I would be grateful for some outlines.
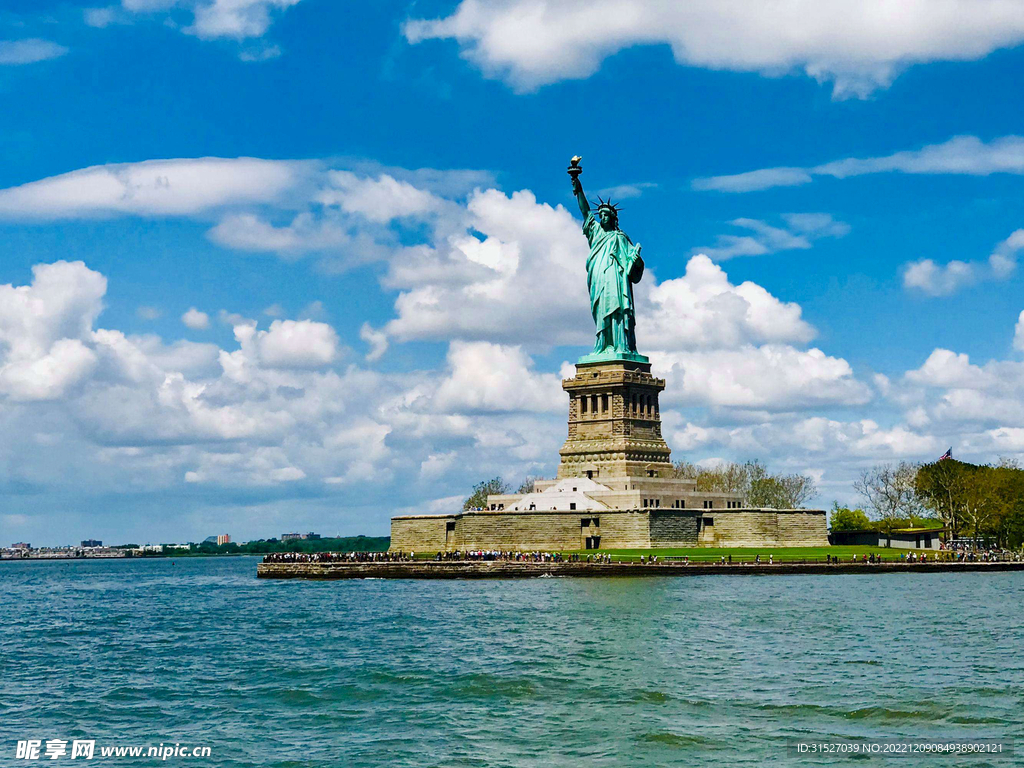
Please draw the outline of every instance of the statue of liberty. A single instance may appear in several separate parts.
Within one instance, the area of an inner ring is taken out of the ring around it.
[[[579,165],[581,157],[574,157],[568,170],[572,183],[572,188],[584,218],[583,230],[591,249],[586,265],[592,315],[596,326],[596,339],[593,353],[580,358],[580,363],[596,362],[620,359],[648,362],[648,358],[638,354],[636,346],[634,298],[632,284],[640,281],[644,269],[640,244],[634,244],[618,225],[618,208],[611,200],[605,201],[599,197],[596,218],[584,193],[579,177],[582,169]]]

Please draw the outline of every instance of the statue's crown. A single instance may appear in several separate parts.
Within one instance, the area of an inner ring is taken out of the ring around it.
[[[599,211],[603,209],[611,211],[617,215],[622,209],[619,208],[617,204],[613,203],[610,199],[606,201],[602,199],[600,195],[598,195],[599,204],[597,209]]]

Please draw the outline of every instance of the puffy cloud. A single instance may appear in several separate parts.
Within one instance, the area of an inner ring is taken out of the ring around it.
[[[198,310],[193,306],[181,316],[182,322],[189,328],[195,330],[204,330],[209,328],[209,314]]]
[[[783,167],[762,169],[738,174],[694,179],[692,183],[694,189],[727,192],[742,192],[759,191],[781,186],[794,186],[809,183],[817,176],[827,176],[839,179],[877,173],[896,172],[914,174],[957,174],[983,176],[999,173],[1024,174],[1024,137],[1010,136],[994,139],[988,144],[973,136],[956,136],[941,144],[927,146],[919,150],[901,151],[888,156],[865,158],[847,158],[808,168]]]
[[[792,249],[810,249],[814,240],[826,237],[843,237],[851,231],[849,225],[835,220],[829,213],[804,213],[800,214],[784,214],[785,228],[774,227],[761,220],[742,218],[732,220],[730,224],[750,231],[751,235],[719,235],[715,247],[698,247],[693,250],[720,261],[739,256],[764,255]]]
[[[265,366],[284,369],[320,368],[332,364],[339,355],[339,342],[336,332],[329,324],[307,320],[273,320],[268,331],[257,331],[251,326],[235,326],[235,334],[241,343],[244,352],[251,345],[258,353],[260,362]]]
[[[801,318],[802,310],[798,304],[782,302],[756,283],[747,281],[737,286],[730,282],[725,271],[706,256],[698,255],[690,258],[683,276],[652,285],[648,291],[648,313],[642,333],[646,343],[655,349],[668,350],[683,348],[729,348],[760,343],[807,342],[815,336],[815,330]]]
[[[0,66],[7,65],[23,65],[62,57],[68,52],[68,48],[50,41],[35,38],[31,39],[0,41]]]
[[[502,412],[561,412],[565,407],[565,396],[561,388],[561,378],[555,374],[539,374],[533,371],[533,363],[520,347],[508,347],[485,342],[456,342],[450,344],[448,356],[449,373],[441,383],[435,397],[434,407],[444,412],[468,412],[479,411]]]
[[[908,263],[903,268],[903,284],[905,288],[919,290],[931,296],[942,296],[954,293],[961,288],[982,280],[1005,280],[1012,276],[1017,266],[1017,254],[1024,245],[1024,229],[1014,231],[1006,240],[999,243],[986,262],[968,262],[953,260],[941,266],[929,258]]]
[[[95,355],[84,343],[91,339],[92,324],[101,311],[107,284],[103,275],[88,269],[82,262],[61,262],[33,267],[33,283],[27,286],[0,285],[0,394],[19,400],[44,400],[59,397],[88,374],[96,362]]]
[[[396,317],[382,329],[388,336],[401,341],[426,338],[554,343],[587,343],[587,298],[585,280],[580,279],[587,248],[578,224],[565,208],[539,204],[532,192],[524,191],[507,196],[496,189],[473,192],[466,205],[460,225],[439,229],[430,243],[398,250],[392,255],[385,281],[387,286],[402,289],[395,303]]]
[[[339,354],[339,345],[337,335],[332,327],[325,323],[308,320],[276,320],[272,322],[269,331],[258,333],[258,345],[262,362],[266,365],[277,368],[313,368],[326,366],[335,361]]]
[[[443,204],[442,200],[432,193],[417,187],[407,181],[400,181],[387,174],[383,174],[376,178],[361,176],[349,171],[331,171],[327,174],[331,186],[320,193],[317,200],[322,203],[339,205],[346,212],[359,214],[370,221],[384,223],[402,217],[421,216],[438,210]]]
[[[748,346],[736,349],[666,353],[652,353],[652,360],[669,383],[663,400],[667,403],[775,411],[808,410],[830,405],[863,405],[873,397],[870,388],[855,378],[849,364],[843,359],[827,356],[820,349],[799,350],[787,345]]]
[[[605,58],[634,45],[670,44],[678,63],[712,69],[757,72],[774,77],[797,69],[820,81],[834,82],[834,97],[866,96],[877,88],[887,86],[902,69],[911,64],[946,60],[977,60],[997,49],[1024,41],[1024,8],[999,0],[916,0],[895,5],[887,0],[783,0],[768,4],[724,3],[717,0],[692,0],[684,4],[668,0],[599,0],[582,5],[574,0],[498,0],[463,0],[449,17],[433,20],[408,20],[403,31],[411,43],[432,39],[456,39],[465,55],[489,76],[505,78],[520,92],[563,79],[587,77],[595,72]]]
[[[984,455],[989,452],[1010,449],[995,442],[994,434],[1007,435],[999,430],[1024,428],[1024,363],[1014,360],[992,360],[980,365],[971,362],[967,354],[945,349],[935,349],[918,369],[907,371],[901,382],[895,383],[887,396],[904,409],[907,421],[922,429],[951,436],[950,441],[960,445],[961,451],[968,450]]]
[[[306,180],[314,164],[295,161],[275,161],[250,158],[227,159],[217,158],[201,158],[192,160],[160,160],[90,167],[0,191],[0,218],[61,218],[90,217],[115,214],[148,216],[153,215],[193,215],[230,205],[268,203],[280,200],[283,194],[294,189]]]
[[[976,281],[975,267],[971,264],[957,260],[950,261],[942,267],[929,258],[909,263],[904,267],[903,284],[905,288],[916,289],[933,296],[940,296],[952,294],[960,288]]]

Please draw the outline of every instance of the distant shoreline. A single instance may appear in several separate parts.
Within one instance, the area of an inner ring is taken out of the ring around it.
[[[426,561],[335,563],[260,563],[257,567],[257,578],[327,580],[376,578],[389,579],[461,579],[567,577],[633,577],[656,576],[839,574],[936,573],[1014,571],[1024,571],[1024,562],[893,562],[879,563],[843,562],[831,564],[821,563],[700,564],[664,563],[644,564],[629,562],[593,563],[577,562],[469,561]]]
[[[120,562],[127,561],[158,560],[182,558],[248,557],[263,557],[270,552],[254,553],[206,553],[165,555],[161,554],[112,557],[77,556],[69,557],[44,557],[36,556],[9,558],[0,558],[0,563],[13,562],[25,562],[30,561],[34,562],[47,561],[57,562],[80,561],[113,561]]]

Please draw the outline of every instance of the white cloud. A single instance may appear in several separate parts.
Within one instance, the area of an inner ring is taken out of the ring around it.
[[[374,361],[381,358],[387,350],[389,345],[387,335],[380,331],[373,329],[369,323],[364,323],[360,329],[360,338],[368,344],[370,348],[366,355],[367,361]]]
[[[219,245],[229,248],[249,251],[278,253],[287,257],[300,255],[307,252],[337,249],[352,243],[352,239],[344,228],[333,222],[315,219],[311,213],[305,212],[297,215],[290,224],[283,226],[274,226],[253,213],[240,213],[227,216],[208,232],[208,237]]]
[[[96,363],[95,354],[84,343],[90,340],[92,323],[102,310],[106,284],[104,276],[90,270],[81,262],[63,262],[33,267],[33,283],[27,286],[0,285],[0,394],[19,400],[45,400],[59,397],[85,377]]]
[[[521,92],[564,79],[583,78],[595,73],[605,58],[634,45],[669,44],[678,63],[718,70],[757,72],[773,77],[800,69],[818,81],[832,81],[834,97],[866,96],[879,87],[886,87],[908,65],[936,61],[977,60],[998,49],[1024,41],[1024,7],[1004,0],[913,0],[896,4],[883,0],[781,0],[771,3],[725,3],[720,0],[598,0],[584,4],[571,0],[462,0],[452,15],[436,20],[412,19],[405,24],[404,33],[411,43],[432,39],[456,39],[462,47],[463,55],[492,77],[502,77]]]
[[[85,23],[89,26],[97,28],[105,28],[114,24],[126,24],[130,23],[130,16],[119,6],[114,5],[104,7],[88,8],[83,10],[83,16]]]
[[[254,338],[262,363],[273,368],[316,368],[329,365],[335,361],[339,354],[339,344],[336,332],[328,324],[309,320],[274,320],[268,331],[257,331]],[[236,336],[240,333],[236,327]]]
[[[970,364],[968,355],[944,349],[935,349],[919,369],[908,371],[905,375],[907,380],[913,383],[931,387],[949,388],[986,387],[988,383],[985,373],[978,367]]]
[[[710,190],[728,192],[741,192],[758,191],[783,186],[798,186],[810,182],[814,179],[806,169],[781,167],[762,169],[733,175],[693,179],[692,188],[699,191]]]
[[[295,161],[275,161],[250,158],[227,159],[202,158],[189,160],[160,160],[90,167],[0,191],[0,218],[62,218],[91,217],[115,214],[147,216],[168,215],[194,215],[231,205],[278,202],[286,192],[292,191],[308,179],[314,164]]]
[[[1015,326],[1013,345],[1016,350],[1024,351],[1024,311],[1022,311]]]
[[[849,233],[851,227],[843,222],[834,220],[830,214],[820,213],[805,213],[801,214],[784,214],[785,228],[774,227],[761,220],[741,218],[730,221],[731,225],[749,230],[751,235],[719,235],[715,247],[699,247],[692,250],[697,253],[702,253],[718,261],[740,256],[764,255],[792,249],[811,249],[813,241],[825,237],[842,237]]]
[[[420,463],[420,476],[426,479],[435,479],[444,475],[452,466],[458,457],[457,452],[451,451],[438,454],[431,454],[424,460]]]
[[[561,412],[565,406],[560,376],[553,374],[539,374],[533,371],[533,363],[520,347],[512,347],[484,342],[468,342],[453,341],[449,347],[448,360],[449,372],[440,384],[435,397],[435,407],[445,413],[482,411],[499,412]]]
[[[1013,275],[1017,266],[1017,254],[1024,246],[1024,228],[1014,232],[997,246],[986,262],[968,262],[953,260],[944,265],[939,265],[930,258],[907,263],[903,268],[903,286],[908,289],[915,289],[932,296],[943,296],[952,294],[961,288],[982,280],[1005,280]]]
[[[130,23],[132,19],[148,14],[159,14],[164,17],[167,24],[187,34],[206,40],[227,38],[239,41],[262,37],[268,30],[275,14],[280,13],[297,4],[301,0],[121,0],[121,5],[89,9],[85,11],[86,24],[97,27],[105,27],[113,23]],[[184,9],[192,14],[192,24],[179,26],[165,14],[174,9]],[[246,61],[260,60],[255,49],[244,49],[239,56]],[[274,46],[268,46],[265,50],[273,50]]]
[[[658,184],[651,182],[639,182],[632,184],[623,184],[598,190],[598,194],[605,199],[612,200],[613,202],[625,199],[639,198],[647,190],[658,188]]]
[[[925,259],[909,263],[905,266],[903,274],[903,287],[916,289],[933,296],[949,295],[962,287],[973,283],[977,279],[974,266],[962,261],[954,260],[941,267],[930,259]]]
[[[39,39],[25,39],[21,40],[0,40],[0,66],[7,65],[23,65],[62,57],[68,52],[68,48],[51,41]]]
[[[707,256],[698,255],[689,259],[684,276],[651,285],[648,290],[648,305],[642,333],[646,343],[655,349],[668,350],[699,348],[733,348],[752,344],[793,342],[804,343],[815,337],[815,330],[801,318],[802,310],[798,304],[782,302],[756,283],[747,281],[737,286],[731,283],[722,267],[712,262]]]
[[[783,167],[762,169],[738,174],[694,179],[692,184],[693,189],[732,192],[759,191],[781,186],[795,186],[811,182],[815,176],[827,176],[840,179],[869,174],[895,172],[914,174],[955,174],[985,176],[997,173],[1024,174],[1024,137],[1010,135],[986,143],[974,136],[956,136],[941,144],[930,145],[918,150],[898,152],[888,156],[864,158],[848,158],[806,168]]]
[[[155,320],[162,316],[162,312],[159,308],[151,306],[141,305],[136,310],[136,315],[141,319],[149,321]]]
[[[204,330],[209,328],[209,316],[207,313],[200,311],[193,306],[181,316],[182,323],[189,328],[195,330]]]
[[[322,191],[317,200],[325,205],[339,205],[345,212],[359,214],[371,222],[384,223],[401,217],[420,216],[439,210],[442,200],[430,192],[419,188],[408,182],[398,180],[385,173],[376,178],[361,176],[349,171],[329,171],[328,176],[330,187]]]
[[[799,350],[787,345],[769,345],[759,347],[747,346],[735,349],[651,353],[652,361],[669,383],[662,400],[667,403],[775,411],[807,410],[829,405],[864,405],[873,397],[869,387],[856,379],[849,364],[843,359],[827,356],[820,349]]]

